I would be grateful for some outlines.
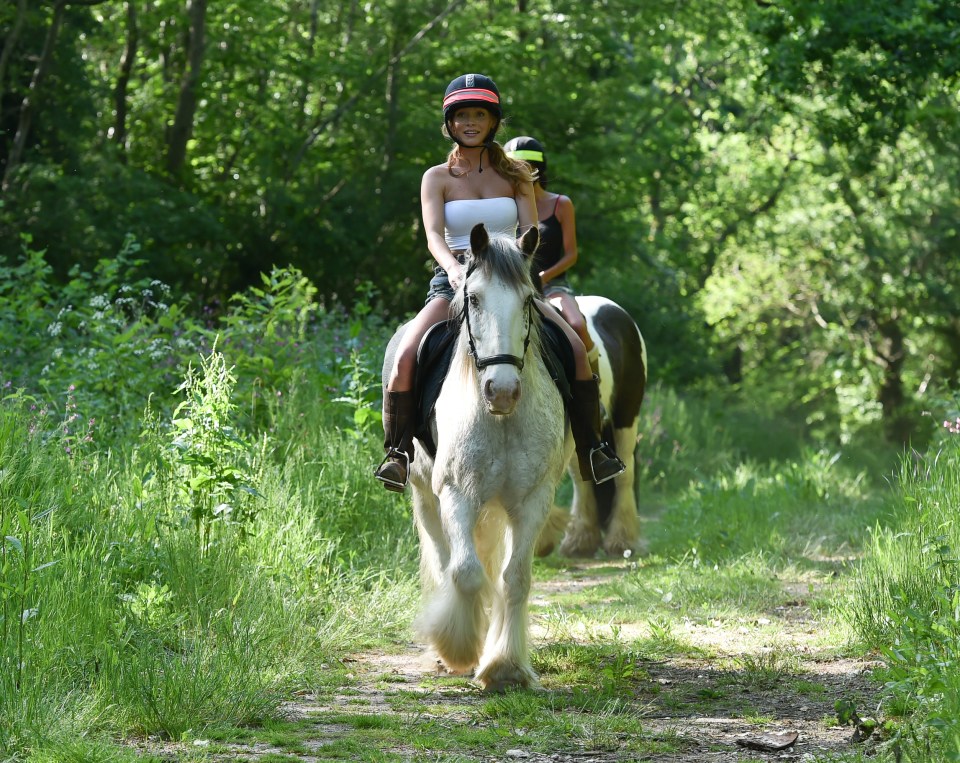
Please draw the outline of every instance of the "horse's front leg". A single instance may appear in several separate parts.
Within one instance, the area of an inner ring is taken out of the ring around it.
[[[487,691],[500,691],[509,687],[529,687],[537,685],[537,676],[530,663],[528,639],[528,600],[531,586],[532,562],[536,541],[552,505],[553,482],[536,489],[522,504],[507,508],[508,522],[507,541],[511,549],[502,571],[492,609],[492,622],[475,678]]]
[[[468,672],[477,665],[486,628],[485,602],[488,597],[489,581],[476,551],[473,539],[479,508],[456,488],[446,485],[440,491],[440,516],[447,542],[449,557],[438,587],[427,604],[420,621],[420,630],[449,670],[455,672]]]
[[[419,445],[417,457],[410,471],[410,480],[415,525],[417,530],[420,544],[420,562],[421,582],[424,595],[428,597],[441,586],[445,569],[448,567],[450,554],[448,542],[442,525],[439,502],[432,489],[431,483],[433,462],[426,453],[426,447]]]

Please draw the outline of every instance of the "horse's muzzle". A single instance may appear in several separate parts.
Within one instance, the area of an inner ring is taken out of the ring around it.
[[[513,413],[521,396],[521,383],[519,377],[506,380],[498,380],[494,378],[489,378],[483,382],[483,395],[488,411],[493,415],[509,415]]]

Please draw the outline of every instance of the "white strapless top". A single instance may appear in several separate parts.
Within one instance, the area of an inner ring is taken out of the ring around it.
[[[515,199],[511,197],[496,197],[487,199],[457,200],[446,202],[444,206],[445,238],[447,244],[452,251],[469,249],[470,243],[470,232],[475,225],[482,222],[490,235],[503,234],[515,236],[518,223],[518,211]]]

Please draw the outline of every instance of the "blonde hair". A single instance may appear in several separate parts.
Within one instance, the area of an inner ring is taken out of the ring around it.
[[[536,178],[536,172],[527,162],[509,157],[497,141],[490,141],[484,145],[490,164],[499,175],[511,183],[516,191],[524,183],[533,183]],[[466,173],[466,169],[460,172],[459,168],[464,161],[459,144],[454,143],[447,157],[447,166],[451,175],[458,177]],[[443,132],[446,137],[450,137],[446,125],[443,125]]]

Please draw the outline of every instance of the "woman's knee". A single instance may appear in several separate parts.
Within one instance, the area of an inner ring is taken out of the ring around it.
[[[412,373],[416,358],[417,347],[419,346],[419,338],[410,337],[408,333],[397,347],[394,362],[395,375],[405,377]]]

